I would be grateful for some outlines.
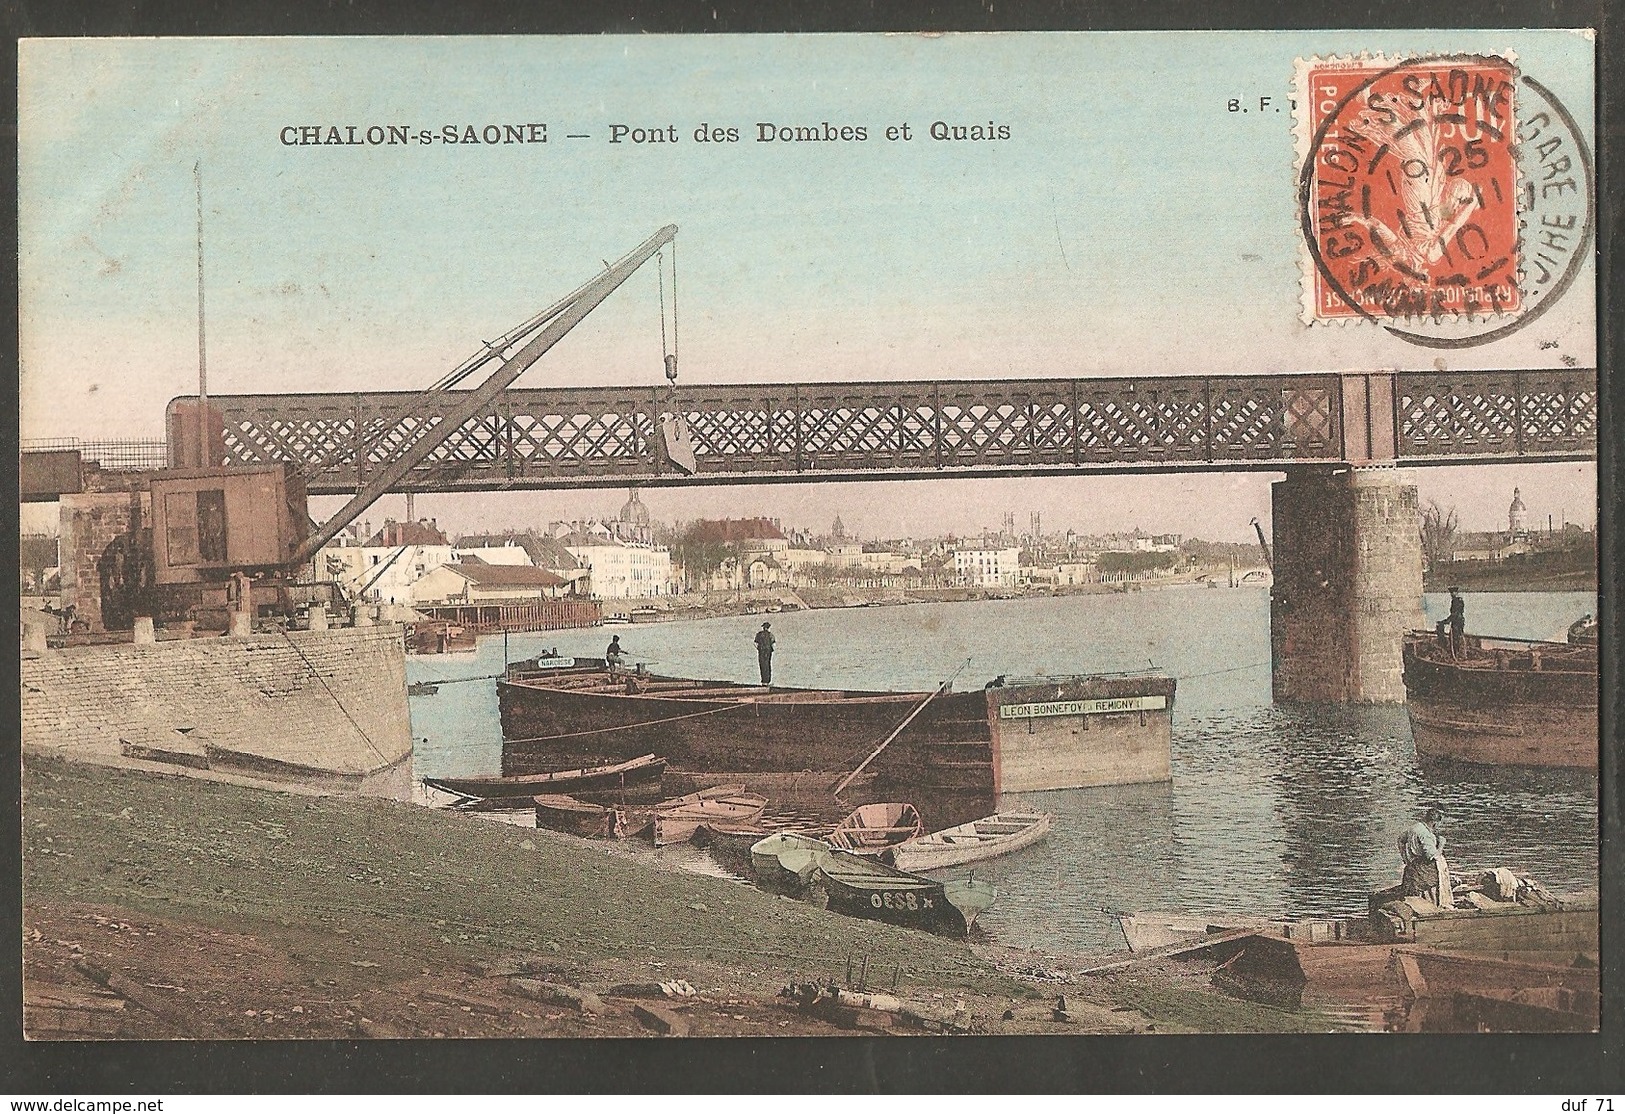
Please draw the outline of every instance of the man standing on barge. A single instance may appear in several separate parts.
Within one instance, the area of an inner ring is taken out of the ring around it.
[[[770,622],[764,622],[760,630],[755,637],[760,675],[762,684],[767,685],[771,684],[772,661],[775,639],[770,630]]]
[[[1465,656],[1465,602],[1459,593],[1459,588],[1452,586],[1449,590],[1450,599],[1449,624],[1452,657],[1459,659]]]

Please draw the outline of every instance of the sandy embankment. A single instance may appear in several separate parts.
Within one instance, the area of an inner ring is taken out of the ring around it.
[[[844,980],[848,962],[867,962],[871,980],[947,1016],[962,1002],[973,1032],[1273,1031],[1324,1028],[1316,1018],[1237,1003],[1210,990],[1203,970],[1161,967],[1105,979],[1076,977],[1084,958],[1013,952],[840,917],[729,879],[657,868],[643,854],[609,851],[569,837],[386,800],[302,795],[29,756],[24,771],[24,882],[25,986],[98,993],[97,974],[128,998],[119,1032],[142,1037],[562,1036],[648,1034],[651,984],[681,980],[696,993],[653,1000],[695,1035],[813,1034],[843,1031],[785,1008],[776,993],[790,981]],[[568,989],[588,1002],[522,996],[513,976]],[[1072,1020],[1057,1023],[1050,1008],[1059,994],[1067,995]]]

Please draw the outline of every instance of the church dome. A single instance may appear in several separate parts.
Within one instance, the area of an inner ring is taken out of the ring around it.
[[[648,526],[650,522],[650,515],[646,506],[642,504],[636,489],[631,489],[629,493],[629,499],[622,507],[619,514],[619,521],[639,526]]]
[[[1520,488],[1515,487],[1512,501],[1508,511],[1509,531],[1514,534],[1523,532],[1526,528],[1526,507],[1521,498]]]

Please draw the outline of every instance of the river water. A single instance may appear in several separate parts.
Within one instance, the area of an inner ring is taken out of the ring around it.
[[[976,874],[999,885],[1000,898],[979,922],[996,941],[1018,947],[1091,950],[1123,944],[1108,910],[1177,910],[1281,917],[1364,911],[1366,893],[1398,882],[1397,835],[1426,806],[1445,810],[1446,851],[1455,869],[1504,866],[1527,871],[1557,893],[1595,891],[1598,870],[1597,779],[1563,772],[1426,771],[1417,765],[1404,707],[1276,707],[1270,694],[1268,590],[1180,588],[1116,594],[775,613],[775,682],[793,686],[929,690],[969,660],[954,687],[978,688],[993,676],[1111,672],[1155,667],[1178,678],[1173,730],[1172,783],[1006,796],[1003,806],[1042,809],[1057,817],[1048,841],[1014,855],[977,865]],[[762,618],[744,616],[509,636],[506,653],[515,661],[554,646],[562,653],[597,657],[615,632],[631,656],[663,674],[754,681],[756,664],[752,637]],[[474,680],[411,699],[418,776],[488,774],[500,769],[500,729],[493,681]],[[1468,632],[1560,640],[1571,622],[1597,606],[1590,593],[1468,594]],[[502,670],[504,639],[492,635],[472,654],[407,659],[411,680],[490,676]],[[1429,624],[1448,613],[1447,597],[1428,595],[1423,602]]]

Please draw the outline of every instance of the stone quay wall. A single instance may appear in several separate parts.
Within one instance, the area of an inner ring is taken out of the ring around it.
[[[408,709],[402,632],[396,625],[68,648],[31,652],[21,661],[23,749],[118,763],[159,764],[179,771],[208,770],[277,785],[410,799],[413,742]]]

